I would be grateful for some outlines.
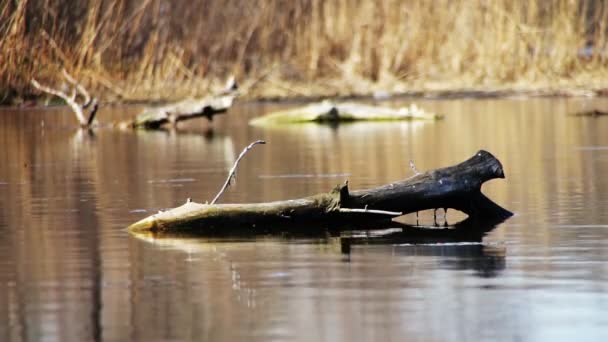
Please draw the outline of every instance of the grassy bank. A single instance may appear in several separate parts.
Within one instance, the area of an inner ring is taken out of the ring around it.
[[[169,99],[202,94],[217,88],[230,74],[235,75],[250,98],[366,94],[377,91],[400,92],[428,90],[493,89],[545,90],[580,89],[608,89],[608,4],[604,1],[538,0],[489,1],[485,0],[412,0],[324,1],[318,0],[270,1],[213,0],[174,1],[154,0],[91,0],[87,1],[1,0],[0,8],[0,100],[27,98],[34,93],[29,81],[33,76],[47,83],[59,81],[61,67],[65,67],[97,93],[110,100],[142,100]]]

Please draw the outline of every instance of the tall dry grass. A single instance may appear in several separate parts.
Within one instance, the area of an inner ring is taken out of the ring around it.
[[[379,89],[398,92],[417,89],[489,87],[604,87],[608,69],[608,2],[599,0],[514,0],[510,1],[474,0],[333,0],[263,0],[255,1],[233,0],[95,0],[81,1],[57,0],[0,0],[0,96],[30,93],[29,79],[33,76],[51,81],[59,75],[58,70],[63,66],[109,98],[136,99],[170,98],[201,94],[211,89],[231,73],[243,82],[250,96],[285,96],[319,94],[362,94]]]

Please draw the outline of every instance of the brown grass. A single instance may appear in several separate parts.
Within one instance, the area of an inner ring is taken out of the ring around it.
[[[261,1],[223,0],[166,1],[162,0],[91,0],[87,1],[47,0],[0,0],[0,97],[24,96],[33,92],[28,82],[33,76],[49,82],[59,78],[61,66],[66,68],[108,99],[170,99],[203,94],[215,88],[231,73],[241,80],[249,97],[367,94],[380,90],[395,92],[430,89],[545,88],[574,88],[597,89],[608,86],[608,5],[603,1],[535,0],[492,1],[488,0],[370,0],[366,1],[276,0]]]

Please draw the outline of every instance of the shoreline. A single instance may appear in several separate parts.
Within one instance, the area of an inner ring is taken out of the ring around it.
[[[411,99],[438,100],[467,99],[501,99],[516,98],[520,99],[533,98],[595,98],[608,97],[608,86],[587,88],[579,87],[556,87],[552,88],[536,87],[498,87],[491,89],[479,89],[481,87],[428,89],[415,89],[398,92],[379,91],[344,94],[320,93],[315,92],[305,95],[263,95],[263,93],[254,96],[247,94],[238,97],[238,103],[307,103],[330,99],[338,101],[385,101]],[[44,95],[14,99],[0,103],[0,107],[16,108],[37,107],[47,107],[65,104],[61,100]],[[161,99],[157,97],[129,99],[115,99],[104,100],[104,96],[100,96],[102,106],[147,105],[154,106],[179,101],[180,98],[171,98]]]

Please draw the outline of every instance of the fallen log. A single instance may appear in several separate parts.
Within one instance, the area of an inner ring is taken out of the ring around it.
[[[413,104],[408,107],[403,107],[398,109],[354,103],[334,103],[330,101],[323,101],[323,102],[311,104],[307,106],[276,112],[251,120],[249,124],[256,125],[289,124],[294,123],[317,122],[333,122],[372,121],[411,120],[435,120],[441,118],[439,115],[427,112],[419,108]]]
[[[225,113],[232,105],[238,94],[238,86],[234,77],[230,77],[227,82],[224,90],[218,94],[196,99],[188,99],[163,106],[148,108],[134,118],[117,124],[119,127],[124,128],[158,129],[167,124],[175,127],[178,122],[201,117],[206,117],[210,122],[214,115]]]
[[[132,232],[184,232],[209,235],[236,232],[243,229],[264,230],[278,228],[285,230],[309,225],[351,225],[364,222],[384,222],[401,215],[429,209],[444,208],[452,208],[463,212],[472,218],[508,218],[512,213],[496,204],[481,193],[481,184],[495,178],[504,178],[502,165],[491,153],[482,150],[469,159],[459,164],[418,174],[410,178],[376,188],[349,192],[348,183],[337,187],[330,192],[299,199],[262,203],[240,204],[200,204],[188,200],[184,205],[150,216],[135,223],[128,228]]]
[[[134,118],[118,124],[121,128],[128,128],[157,129],[166,124],[175,125],[180,121],[192,119],[200,117],[206,117],[210,122],[214,115],[224,113],[231,107],[237,94],[226,94],[224,95],[207,97],[199,99],[190,99],[164,106],[148,108]]]

